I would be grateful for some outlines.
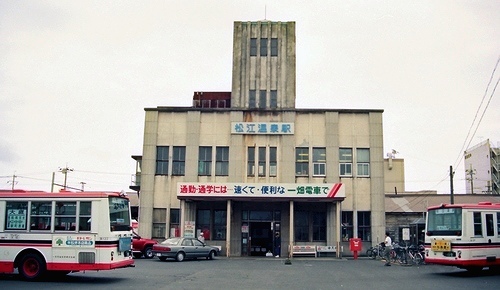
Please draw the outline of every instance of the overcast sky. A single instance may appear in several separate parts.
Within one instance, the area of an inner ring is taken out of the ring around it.
[[[136,164],[130,155],[142,155],[144,108],[162,106],[191,106],[194,91],[231,91],[233,21],[296,21],[297,108],[360,109],[383,109],[384,153],[397,150],[396,158],[405,158],[406,191],[436,190],[440,193],[449,193],[449,167],[454,166],[456,173],[454,181],[455,193],[465,193],[465,177],[462,155],[464,149],[489,139],[495,147],[500,147],[500,89],[493,91],[500,77],[500,67],[494,72],[500,54],[500,0],[466,1],[331,1],[220,1],[17,1],[1,0],[0,5],[0,189],[12,188],[12,176],[16,175],[15,188],[50,190],[53,171],[56,183],[62,184],[65,179],[59,168],[72,168],[67,177],[67,186],[89,190],[128,190]]]

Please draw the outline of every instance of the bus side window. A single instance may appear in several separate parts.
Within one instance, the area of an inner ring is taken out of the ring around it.
[[[79,231],[90,231],[91,229],[91,221],[92,223],[91,214],[91,207],[92,203],[90,202],[80,202],[79,219]]]
[[[31,205],[31,220],[30,224],[38,225],[37,230],[50,230],[51,228],[51,216],[52,202],[48,201],[42,201],[38,202],[32,202]]]
[[[482,236],[482,221],[481,212],[473,212],[473,216],[474,232],[474,236]]]
[[[500,238],[500,212],[497,212],[497,236],[499,236]]]
[[[485,215],[486,221],[486,235],[489,236],[494,236],[494,223],[493,214],[487,214]]]
[[[6,206],[5,219],[5,230],[27,230],[27,210],[28,202],[7,202]]]

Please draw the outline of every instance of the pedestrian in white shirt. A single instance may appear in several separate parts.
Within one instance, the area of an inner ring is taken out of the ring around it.
[[[385,245],[385,250],[384,254],[386,261],[385,266],[391,266],[390,259],[390,253],[392,249],[392,240],[390,236],[389,237],[389,232],[386,232],[386,235],[384,243]]]

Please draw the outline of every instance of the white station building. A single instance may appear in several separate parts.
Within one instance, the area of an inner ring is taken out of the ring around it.
[[[285,257],[293,253],[308,252],[313,248],[326,255],[349,254],[349,238],[359,238],[366,247],[383,240],[385,228],[383,136],[382,109],[301,109],[295,107],[296,93],[296,49],[295,22],[234,22],[232,90],[228,92],[194,92],[192,107],[166,107],[146,108],[143,150],[142,156],[133,156],[138,162],[139,213],[140,235],[162,240],[170,236],[198,236],[203,232],[206,243],[221,247],[223,256],[262,256],[274,250],[276,232],[281,236],[281,256]],[[306,98],[332,98],[311,94]]]

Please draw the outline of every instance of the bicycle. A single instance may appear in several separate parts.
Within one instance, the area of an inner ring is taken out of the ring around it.
[[[407,248],[407,254],[410,259],[411,263],[416,265],[420,265],[424,264],[424,257],[417,246],[413,245],[412,245],[408,247]]]
[[[383,243],[371,247],[366,251],[366,255],[372,259],[383,258],[384,258],[385,246],[383,246]]]
[[[423,256],[420,252],[417,247],[413,245],[409,246],[402,246],[397,243],[394,243],[392,252],[391,253],[391,261],[393,262],[397,262],[401,264],[406,264],[419,265],[423,264],[424,260]]]
[[[399,244],[398,242],[394,242],[392,246],[392,249],[390,255],[391,262],[395,263],[396,262],[400,263],[401,264],[406,264],[407,262],[406,252],[406,248],[400,245]]]

